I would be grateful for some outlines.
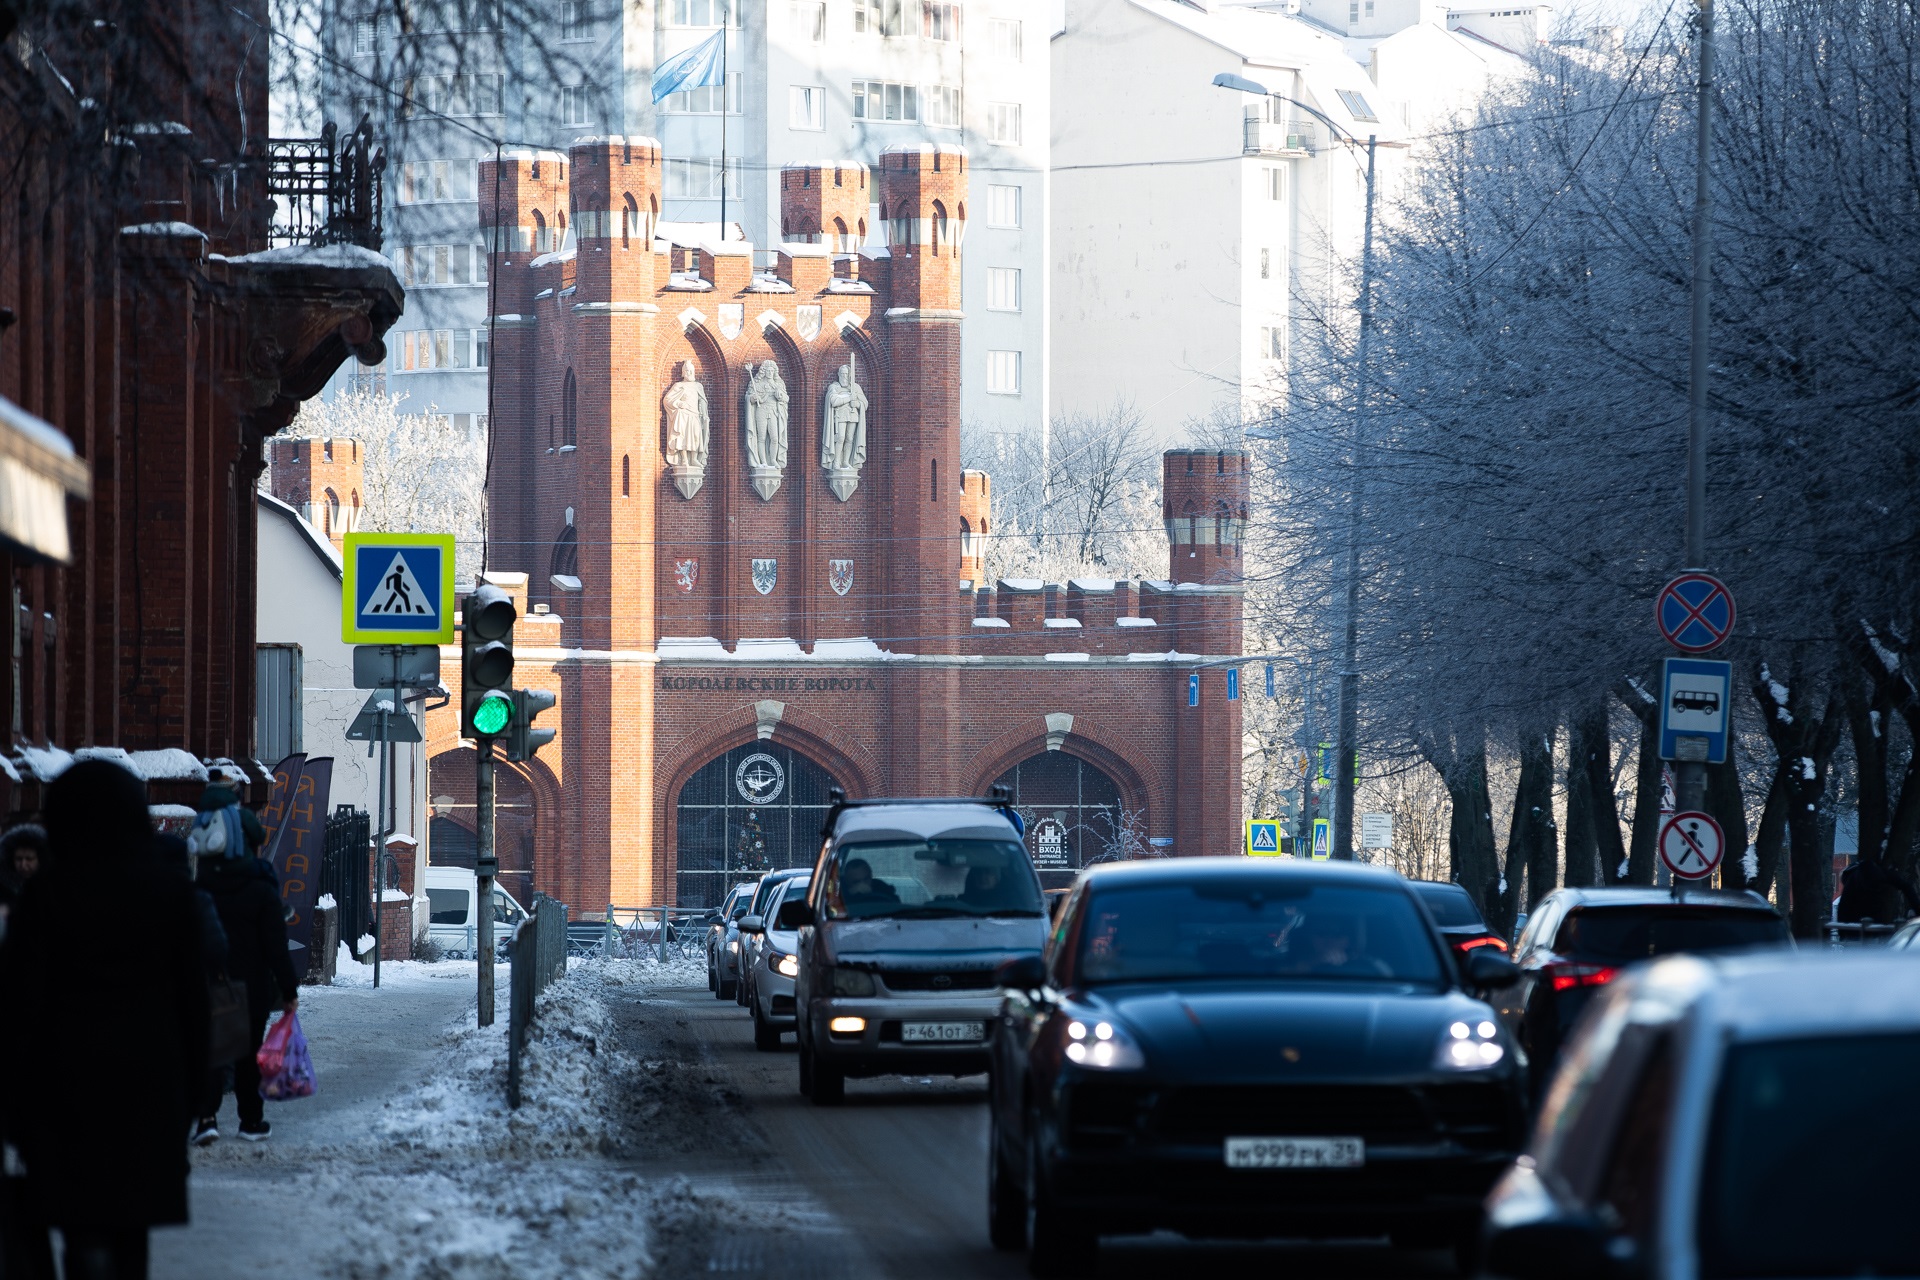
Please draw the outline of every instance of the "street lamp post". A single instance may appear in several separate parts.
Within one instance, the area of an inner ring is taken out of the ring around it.
[[[1713,0],[1698,0],[1698,65],[1696,179],[1692,232],[1690,381],[1685,555],[1687,569],[1702,570],[1706,567],[1705,522],[1706,447],[1709,381],[1711,264],[1710,259],[1711,192],[1710,187]],[[1681,812],[1703,810],[1706,802],[1707,765],[1696,761],[1677,761],[1673,766],[1677,806]]]
[[[1366,420],[1370,404],[1370,340],[1372,325],[1372,282],[1377,134],[1366,138],[1365,207],[1356,350],[1355,390],[1350,445],[1353,478],[1349,498],[1344,629],[1339,685],[1330,854],[1336,860],[1354,859],[1353,818],[1357,766],[1358,670],[1358,624],[1361,532],[1366,484]],[[1308,111],[1353,148],[1361,145],[1358,138],[1311,105],[1286,95],[1270,93],[1263,85],[1227,72],[1215,76],[1214,86],[1282,100]]]

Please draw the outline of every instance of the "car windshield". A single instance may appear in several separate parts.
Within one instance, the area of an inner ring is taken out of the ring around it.
[[[1787,922],[1770,912],[1701,908],[1647,907],[1588,907],[1574,910],[1560,927],[1552,949],[1569,958],[1623,964],[1653,956],[1677,952],[1712,952],[1786,943],[1789,933]]]
[[[1426,926],[1407,895],[1397,887],[1283,882],[1267,877],[1119,887],[1098,892],[1085,909],[1075,973],[1076,980],[1088,984],[1206,978],[1389,980],[1442,985],[1444,971]]]
[[[1415,884],[1415,889],[1440,928],[1484,926],[1484,920],[1467,892],[1456,884]]]
[[[1920,1232],[1914,1231],[1911,1202],[1913,1153],[1920,1148],[1920,1109],[1913,1101],[1914,1080],[1920,1079],[1920,1034],[1910,1033],[1738,1045],[1729,1050],[1714,1111],[1699,1201],[1700,1274],[1704,1277],[1909,1276],[1920,1274]]]
[[[1043,916],[1042,891],[1023,846],[1013,839],[938,839],[849,843],[838,848],[825,899],[827,918],[929,918],[947,916]]]

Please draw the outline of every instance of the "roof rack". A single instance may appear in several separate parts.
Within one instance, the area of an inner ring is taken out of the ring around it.
[[[1024,827],[1013,809],[1011,789],[1003,785],[994,785],[986,797],[956,796],[934,797],[878,797],[866,799],[848,799],[842,788],[835,786],[828,789],[829,809],[822,828],[822,839],[830,839],[839,815],[847,809],[899,805],[984,805],[1003,811],[1018,831],[1024,834]]]

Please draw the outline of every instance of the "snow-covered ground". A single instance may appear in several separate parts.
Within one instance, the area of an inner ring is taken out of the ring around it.
[[[506,1106],[507,967],[500,967],[495,1026],[480,1028],[474,1020],[474,962],[398,962],[382,965],[382,990],[372,991],[370,968],[349,964],[334,987],[303,989],[301,1018],[312,1042],[319,1092],[314,1099],[268,1106],[275,1139],[258,1147],[233,1140],[228,1103],[224,1140],[194,1155],[195,1226],[155,1237],[155,1276],[255,1275],[298,1256],[304,1269],[355,1280],[490,1280],[510,1278],[659,1276],[663,1240],[710,1233],[712,1223],[781,1225],[785,1211],[779,1204],[749,1204],[678,1179],[645,1179],[623,1155],[653,1084],[646,1067],[621,1048],[611,1004],[651,988],[705,986],[703,963],[578,959],[542,996],[523,1060],[523,1106]],[[366,1079],[361,1049],[396,1077]],[[394,1056],[409,1038],[417,1045],[404,1065]]]

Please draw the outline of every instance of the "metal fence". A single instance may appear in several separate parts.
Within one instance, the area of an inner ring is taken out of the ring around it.
[[[351,244],[375,250],[381,247],[382,186],[386,161],[384,150],[374,142],[370,121],[365,119],[342,139],[330,122],[318,138],[268,140],[269,191],[276,205],[269,238],[273,246]]]
[[[1835,948],[1852,945],[1883,944],[1904,925],[1897,923],[1880,923],[1869,919],[1856,922],[1829,921],[1826,927],[1829,946]]]
[[[569,956],[587,958],[658,959],[691,958],[701,954],[709,912],[706,908],[666,907],[618,907],[609,905],[603,920],[577,921],[567,926]]]
[[[565,975],[569,948],[567,906],[536,891],[529,915],[518,924],[510,941],[508,1098],[511,1108],[520,1106],[522,1061],[527,1034],[534,1018],[537,997],[550,983]]]
[[[319,884],[321,894],[331,894],[339,911],[339,938],[354,948],[360,938],[371,931],[372,915],[370,868],[371,815],[347,805],[339,805],[327,821]]]

